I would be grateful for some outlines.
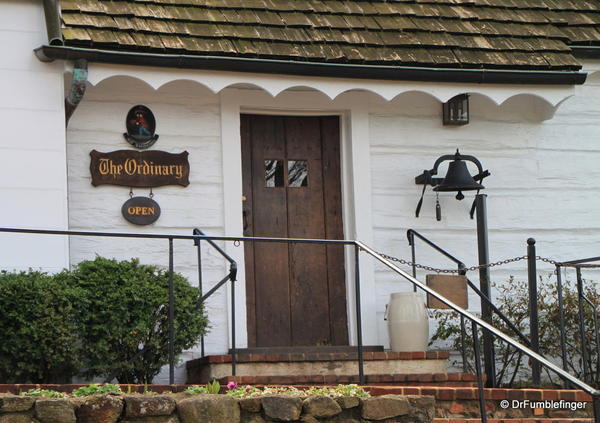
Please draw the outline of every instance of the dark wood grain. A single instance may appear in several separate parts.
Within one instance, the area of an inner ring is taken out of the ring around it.
[[[344,239],[342,212],[342,196],[340,154],[340,121],[338,116],[321,117],[322,145],[322,162],[324,186],[325,230],[327,239]],[[330,323],[333,345],[348,345],[347,303],[346,296],[344,257],[344,246],[327,246],[327,257]]]
[[[327,268],[326,245],[295,244],[290,247],[290,281],[292,332],[292,345],[331,345],[329,317],[329,303],[327,281]],[[287,160],[306,160],[308,164],[308,187],[287,187],[288,224],[288,236],[294,238],[310,238],[321,239],[325,238],[322,162],[320,119],[316,117],[287,117],[285,121],[287,153]]]
[[[343,228],[341,216],[341,197],[339,137],[339,118],[243,115],[241,122],[243,171],[244,185],[245,235],[308,238],[343,238]],[[321,245],[256,243],[253,247],[249,245],[245,248],[246,259],[249,347],[333,345],[347,345],[346,303],[343,248],[333,249]],[[308,163],[308,185],[299,187],[287,186],[287,164],[289,160],[302,160]],[[281,160],[285,165],[285,180],[283,186],[267,187],[265,183],[265,160]],[[330,211],[334,216],[326,216]]]
[[[256,316],[257,346],[291,345],[290,297],[289,284],[289,257],[287,244],[255,243],[254,255],[256,290]],[[265,160],[277,159],[282,161],[285,157],[284,126],[283,117],[257,116],[252,120],[253,176],[253,231],[255,236],[286,237],[288,229],[286,187],[266,187],[265,178]]]

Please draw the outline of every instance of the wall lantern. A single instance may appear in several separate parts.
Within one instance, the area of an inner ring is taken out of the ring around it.
[[[455,125],[453,126],[465,125],[469,123],[469,105],[468,94],[461,94],[452,98],[447,102],[443,104],[443,125]]]
[[[475,212],[477,217],[477,228],[478,256],[480,265],[488,265],[489,259],[486,194],[481,194],[480,190],[484,189],[482,182],[484,178],[490,175],[489,170],[484,170],[479,160],[473,156],[460,154],[457,148],[456,154],[444,155],[436,160],[432,169],[423,171],[423,173],[415,178],[415,183],[424,187],[416,211],[417,218],[421,208],[426,187],[430,184],[435,192],[457,192],[456,199],[460,200],[464,199],[463,191],[477,190],[477,194],[470,213],[472,219]],[[495,387],[495,365],[493,337],[485,330],[483,334],[485,371],[487,378],[486,383],[488,387]],[[488,302],[491,296],[489,266],[482,266],[479,270],[480,290],[482,294],[481,303],[482,316],[486,321],[491,322],[492,311]],[[437,175],[439,166],[446,161],[450,161],[447,172],[444,178],[434,177]],[[472,176],[469,172],[466,165],[467,161],[476,164],[479,173]],[[438,201],[436,203],[436,214],[437,220],[441,220],[441,212]]]

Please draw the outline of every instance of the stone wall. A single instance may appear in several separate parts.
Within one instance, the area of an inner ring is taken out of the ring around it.
[[[327,423],[366,423],[373,422],[396,423],[410,422],[419,423],[433,422],[434,400],[432,396],[405,396],[389,395],[360,399],[352,397],[331,398],[322,396],[303,398],[284,396],[268,396],[245,399],[235,399],[228,395],[193,395],[181,393],[172,395],[100,395],[81,398],[48,399],[8,395],[0,395],[0,423],[196,423],[200,422],[215,423],[264,423],[268,422]]]

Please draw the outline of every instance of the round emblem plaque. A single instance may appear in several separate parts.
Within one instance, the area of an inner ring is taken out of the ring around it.
[[[147,107],[143,105],[136,105],[129,110],[126,119],[126,125],[127,133],[122,134],[128,142],[137,148],[142,149],[148,148],[155,143],[159,136],[155,134],[156,126],[156,120],[151,110]]]

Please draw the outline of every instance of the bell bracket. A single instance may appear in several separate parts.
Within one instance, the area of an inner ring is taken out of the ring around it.
[[[434,187],[442,182],[444,178],[434,177],[437,174],[439,166],[445,161],[460,160],[473,162],[477,166],[479,173],[472,178],[476,181],[481,181],[490,174],[488,170],[484,170],[480,162],[476,157],[469,155],[463,155],[459,153],[458,148],[456,154],[444,155],[438,158],[434,164],[433,168],[430,170],[424,170],[422,174],[415,177],[415,183],[418,185],[429,185]]]

